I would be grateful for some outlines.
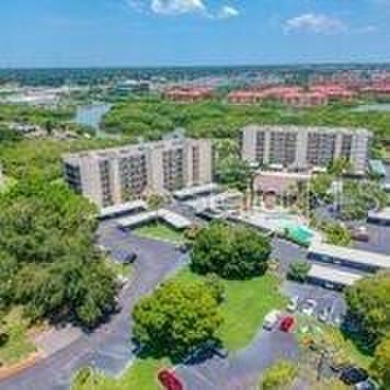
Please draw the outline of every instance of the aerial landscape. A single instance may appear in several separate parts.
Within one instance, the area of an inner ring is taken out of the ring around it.
[[[390,27],[390,3],[385,0],[338,1],[148,0],[14,0],[0,5],[0,261],[0,390],[390,390]]]

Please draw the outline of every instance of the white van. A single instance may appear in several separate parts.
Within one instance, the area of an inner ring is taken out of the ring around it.
[[[281,311],[277,310],[274,310],[272,311],[266,315],[265,319],[264,317],[263,328],[266,330],[271,331],[275,328],[278,323],[280,318],[281,318]]]

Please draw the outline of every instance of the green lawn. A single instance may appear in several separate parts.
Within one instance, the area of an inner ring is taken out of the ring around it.
[[[279,293],[279,282],[277,278],[269,273],[265,276],[244,281],[222,281],[225,287],[226,298],[221,307],[224,322],[220,330],[219,334],[226,347],[230,350],[238,350],[248,345],[256,334],[266,314],[273,309],[278,308],[283,308],[288,300]],[[179,273],[176,277],[188,281],[195,279],[201,279],[202,277],[192,273],[188,268]]]
[[[224,281],[226,295],[226,299],[222,306],[222,313],[224,318],[224,322],[220,331],[220,336],[228,350],[237,350],[242,348],[249,344],[259,329],[266,314],[273,309],[278,308],[283,308],[286,303],[286,299],[279,293],[279,283],[276,277],[269,274],[265,276],[246,281]]]
[[[28,339],[27,334],[29,323],[22,315],[22,309],[18,307],[12,310],[5,318],[5,327],[9,336],[8,341],[4,345],[0,347],[0,362],[7,364],[12,364],[26,357],[35,350],[34,344]]]
[[[164,367],[169,367],[169,363],[163,360],[147,359],[137,359],[133,366],[119,379],[117,380],[95,373],[93,373],[83,384],[76,380],[75,379],[72,390],[150,390],[160,390],[161,388],[158,383],[156,377],[159,370]]]
[[[175,230],[167,225],[163,223],[152,223],[133,229],[133,233],[141,237],[156,239],[176,243],[181,243],[183,240],[183,234]]]

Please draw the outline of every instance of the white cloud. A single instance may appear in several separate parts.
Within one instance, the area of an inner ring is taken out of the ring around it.
[[[226,5],[224,6],[223,6],[217,14],[217,18],[222,19],[226,19],[233,18],[239,16],[240,12],[235,8],[231,6]]]
[[[224,5],[218,9],[210,10],[207,4],[207,0],[121,0],[125,5],[133,11],[144,11],[148,10],[156,14],[164,16],[174,16],[188,14],[198,14],[211,19],[228,19],[236,17],[240,14],[238,9],[230,5]]]
[[[206,12],[206,7],[202,0],[151,0],[151,9],[154,13],[168,15],[175,15],[191,13],[199,13]]]
[[[284,29],[288,32],[295,31],[303,31],[317,33],[321,33],[330,34],[335,33],[344,32],[348,29],[347,25],[340,20],[323,14],[306,13],[287,20],[284,25]]]

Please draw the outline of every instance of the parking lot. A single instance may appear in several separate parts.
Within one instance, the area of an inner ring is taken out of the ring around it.
[[[299,299],[298,310],[299,312],[306,300],[314,300],[316,304],[313,315],[317,317],[324,310],[329,310],[328,320],[330,324],[339,325],[340,321],[346,314],[347,306],[342,293],[336,291],[330,290],[314,285],[300,284],[293,282],[285,281],[282,287],[283,293],[291,298],[296,297]]]

